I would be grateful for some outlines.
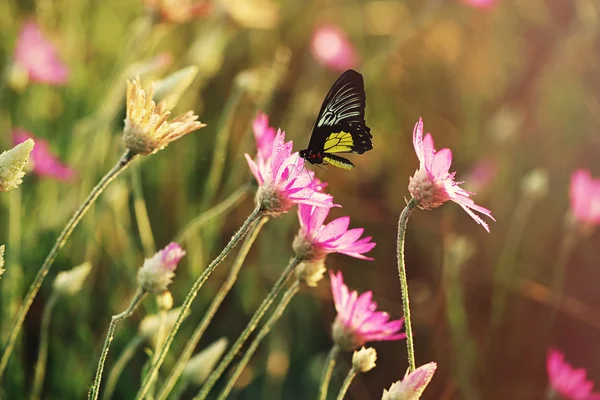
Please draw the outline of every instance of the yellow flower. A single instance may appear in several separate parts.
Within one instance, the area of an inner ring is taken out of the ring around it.
[[[198,116],[189,111],[167,122],[171,114],[163,100],[157,105],[152,99],[154,92],[153,86],[147,93],[142,89],[138,77],[132,81],[127,81],[127,111],[124,132],[124,141],[127,148],[136,154],[147,155],[154,153],[164,148],[170,143],[189,133],[199,129],[206,125],[197,120]]]

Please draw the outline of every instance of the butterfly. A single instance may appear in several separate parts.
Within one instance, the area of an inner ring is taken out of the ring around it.
[[[354,153],[361,154],[372,149],[372,136],[364,118],[366,99],[364,88],[363,75],[353,70],[347,70],[334,83],[324,100],[314,125],[310,140],[307,148],[299,152],[299,156],[313,164],[328,164],[348,170],[353,168],[354,164],[347,159],[333,153]]]

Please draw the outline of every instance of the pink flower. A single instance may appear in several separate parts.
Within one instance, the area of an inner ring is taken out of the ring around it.
[[[269,126],[269,118],[265,113],[259,112],[253,122],[253,130],[257,147],[257,157],[266,160],[269,158],[272,152],[274,139],[276,134],[275,128]]]
[[[478,8],[482,8],[482,9],[486,8],[490,8],[496,4],[497,0],[463,0],[464,3],[472,6]]]
[[[377,244],[371,241],[371,237],[360,238],[364,231],[361,227],[348,230],[350,219],[349,217],[341,217],[336,219],[325,225],[323,223],[329,212],[330,207],[321,207],[304,204],[298,205],[298,216],[301,227],[294,241],[294,249],[297,255],[302,255],[302,259],[316,259],[325,257],[326,254],[335,252],[345,254],[357,258],[371,260],[373,259],[362,255],[373,249]]]
[[[324,25],[317,28],[313,33],[311,44],[311,50],[314,58],[323,65],[335,71],[344,71],[354,67],[358,61],[358,56],[355,49],[344,32],[334,25]]]
[[[571,209],[577,221],[584,224],[589,224],[596,225],[600,223],[600,179],[593,179],[589,171],[581,169],[576,171],[571,175],[570,196]]]
[[[272,215],[277,215],[290,210],[294,203],[328,207],[337,206],[332,203],[332,196],[321,192],[322,184],[319,180],[314,179],[314,173],[295,164],[299,157],[297,152],[292,153],[293,141],[285,142],[285,132],[278,131],[272,145],[271,155],[263,162],[260,156],[255,162],[249,155],[245,154],[249,167],[260,186],[256,195],[256,202],[261,205],[262,210]]]
[[[458,204],[479,224],[483,226],[485,230],[489,232],[489,227],[485,221],[473,212],[473,210],[480,212],[495,221],[490,210],[475,204],[469,196],[473,194],[457,186],[462,182],[455,182],[455,172],[451,173],[449,171],[452,159],[452,153],[450,149],[445,148],[435,152],[433,137],[428,133],[423,139],[423,122],[421,118],[414,128],[413,135],[413,145],[420,163],[420,167],[410,179],[408,189],[414,199],[418,200],[420,207],[427,210],[438,207],[445,202],[450,200]]]
[[[66,83],[68,78],[68,71],[66,67],[59,58],[55,47],[51,42],[46,39],[38,26],[35,22],[26,22],[22,28],[16,46],[14,53],[14,61],[16,65],[27,72],[29,80],[33,82],[47,83],[53,85],[61,85]]]
[[[575,369],[570,365],[564,361],[564,355],[555,349],[550,349],[547,356],[547,372],[551,389],[570,400],[587,400],[600,399],[600,393],[592,393],[594,383],[586,380],[586,371],[583,369]]]
[[[493,182],[498,172],[498,166],[496,162],[489,160],[485,159],[480,161],[472,168],[468,174],[468,188],[474,192],[478,192],[486,190]]]
[[[349,292],[348,288],[344,283],[341,271],[335,274],[330,270],[331,287],[337,315],[332,328],[332,335],[336,344],[346,350],[352,350],[362,346],[368,341],[389,341],[402,339],[407,336],[403,333],[398,333],[403,325],[403,318],[389,322],[389,315],[385,312],[376,312],[377,304],[372,301],[372,292],[368,291],[360,295],[355,291]]]
[[[436,370],[437,365],[434,361],[421,366],[409,374],[401,381],[396,382],[391,385],[389,391],[384,389],[382,400],[415,400],[419,399],[431,380]]]
[[[163,249],[159,251],[152,257],[145,260],[137,275],[138,284],[146,291],[151,293],[158,294],[164,292],[172,281],[174,276],[174,272],[180,260],[185,256],[186,252],[176,243],[171,243]]]
[[[33,172],[42,177],[50,177],[59,180],[64,181],[72,179],[75,175],[75,171],[69,167],[61,163],[59,159],[54,155],[50,149],[48,142],[42,139],[36,138],[24,130],[20,129],[13,130],[13,140],[15,144],[21,143],[31,138],[35,140],[35,146],[31,153],[30,159],[33,163]]]

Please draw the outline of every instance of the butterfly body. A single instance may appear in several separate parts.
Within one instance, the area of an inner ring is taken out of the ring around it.
[[[351,169],[355,166],[349,160],[333,153],[354,153],[361,154],[372,149],[370,128],[366,124],[364,117],[364,112],[366,100],[362,75],[356,71],[348,70],[338,78],[325,98],[314,126],[308,148],[300,151],[299,156],[313,164],[327,164],[346,169]]]

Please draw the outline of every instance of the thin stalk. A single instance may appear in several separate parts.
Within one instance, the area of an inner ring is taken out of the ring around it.
[[[136,396],[136,400],[141,400],[145,397],[154,381],[157,378],[159,369],[165,359],[169,349],[179,329],[200,289],[211,273],[226,257],[231,251],[248,232],[255,221],[264,216],[259,205],[252,212],[243,224],[241,228],[237,231],[222,251],[211,263],[197,279],[188,293],[182,305],[181,310],[173,327],[159,355],[156,363],[152,365],[142,384],[142,386]]]
[[[410,310],[408,287],[406,272],[404,252],[405,237],[408,220],[414,208],[418,206],[418,201],[412,198],[401,213],[398,224],[397,245],[397,255],[398,269],[401,288],[403,310],[406,335],[406,340],[408,356],[409,373],[415,370],[416,366],[415,361],[414,348]]]
[[[165,338],[166,311],[162,309],[159,313],[159,324],[157,332],[155,345],[153,355],[150,361],[150,366],[156,363]],[[156,379],[151,386],[148,395],[145,397],[148,399],[154,399],[154,395],[156,391]]]
[[[320,400],[326,400],[328,392],[329,385],[336,362],[336,360],[341,350],[341,348],[336,344],[334,344],[330,351],[326,360],[322,374],[318,398]]]
[[[576,230],[577,225],[573,223],[567,228],[554,268],[554,271],[551,289],[551,304],[553,307],[553,314],[557,310],[561,299],[564,286],[564,282],[566,273],[566,265],[578,239],[578,233]]]
[[[119,356],[117,360],[112,368],[106,381],[105,389],[104,389],[102,397],[103,400],[108,400],[112,397],[120,376],[128,362],[132,359],[138,349],[144,341],[144,337],[140,335],[136,335],[126,346]]]
[[[132,166],[130,171],[131,175],[132,189],[134,201],[134,211],[136,218],[137,226],[144,251],[144,255],[148,258],[156,253],[156,246],[148,214],[143,192],[141,174],[139,163],[134,163]]]
[[[88,394],[88,399],[95,400],[98,398],[104,365],[107,357],[111,342],[112,342],[117,323],[126,318],[129,317],[141,302],[147,293],[142,288],[138,287],[134,296],[126,310],[119,314],[112,316],[108,331],[101,354],[98,364],[96,373],[93,385],[92,385]]]
[[[20,282],[22,278],[23,270],[21,266],[21,237],[22,239],[21,226],[22,211],[21,202],[21,187],[11,191],[8,195],[8,229],[6,233],[8,239],[7,246],[8,249],[6,263],[10,267],[10,271],[3,279],[2,291],[3,313],[3,320],[2,333],[8,335],[11,327],[8,323],[12,320],[18,309],[18,298],[22,290]]]
[[[298,257],[294,257],[283,272],[257,310],[252,317],[250,321],[227,353],[220,362],[218,366],[214,369],[207,379],[201,390],[196,397],[196,399],[204,400],[208,395],[211,390],[230,364],[250,335],[256,328],[258,324],[273,302],[280,294],[284,287],[284,285],[293,273],[296,267],[301,261]]]
[[[237,279],[240,270],[249,252],[260,231],[270,217],[264,215],[252,229],[241,246],[235,261],[232,266],[228,276],[214,297],[213,300],[200,323],[198,325],[186,344],[184,349],[162,387],[157,397],[157,400],[166,400],[176,384],[199,342],[215,314]]]
[[[300,281],[296,279],[284,294],[270,317],[258,333],[235,368],[225,387],[219,396],[217,400],[223,400],[227,399],[234,385],[262,341],[268,334],[277,322],[292,299],[299,292]]]
[[[212,208],[202,213],[190,221],[175,237],[174,242],[181,243],[188,240],[190,236],[206,224],[242,202],[246,197],[251,187],[251,184],[245,184],[234,192],[228,197]]]
[[[43,384],[46,370],[48,353],[49,337],[49,330],[52,312],[57,301],[60,296],[56,291],[53,291],[45,306],[42,318],[40,332],[40,342],[37,362],[36,362],[34,379],[31,399],[36,400],[40,399],[43,388]]]
[[[65,244],[71,234],[82,218],[91,207],[95,201],[112,180],[118,176],[121,172],[127,168],[136,155],[132,152],[127,150],[116,164],[100,181],[92,190],[88,196],[81,205],[75,212],[57,239],[53,247],[49,253],[31,285],[17,316],[0,361],[0,377],[4,376],[3,375],[26,316],[42,284],[59,252]]]
[[[348,373],[344,381],[336,399],[339,400],[343,400],[346,393],[357,373],[354,369],[355,368],[351,368]]]

